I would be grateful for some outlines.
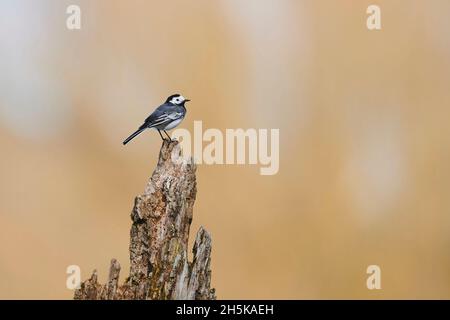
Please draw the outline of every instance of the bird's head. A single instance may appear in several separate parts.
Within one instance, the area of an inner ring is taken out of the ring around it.
[[[184,106],[184,104],[190,100],[183,97],[183,96],[179,94],[175,94],[170,96],[169,96],[166,101],[166,103],[170,103],[174,105],[180,105]]]

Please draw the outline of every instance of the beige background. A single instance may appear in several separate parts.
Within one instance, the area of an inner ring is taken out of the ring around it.
[[[219,298],[450,298],[450,92],[450,4],[449,0],[375,1],[382,8],[382,31],[367,31],[365,10],[373,1],[283,1],[267,0],[131,1],[93,0],[89,1],[13,0],[0,3],[0,298],[67,299],[74,294],[65,287],[67,265],[78,264],[84,280],[95,267],[104,281],[111,257],[118,258],[127,274],[130,215],[134,197],[142,191],[154,167],[161,140],[156,133],[147,132],[125,148],[120,143],[168,95],[179,91],[192,100],[182,128],[192,129],[194,120],[203,120],[204,128],[280,128],[280,172],[274,176],[260,176],[258,166],[199,166],[198,171],[198,197],[194,211],[193,233],[203,224],[213,235],[213,282]],[[82,8],[82,30],[67,31],[65,8],[74,2]],[[366,287],[366,267],[374,263],[382,268],[382,291],[369,291]]]

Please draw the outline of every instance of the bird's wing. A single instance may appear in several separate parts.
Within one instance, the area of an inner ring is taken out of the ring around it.
[[[177,106],[169,105],[164,104],[156,109],[145,121],[142,127],[153,127],[161,125],[167,124],[175,120],[182,118],[184,115],[184,113],[180,111]]]

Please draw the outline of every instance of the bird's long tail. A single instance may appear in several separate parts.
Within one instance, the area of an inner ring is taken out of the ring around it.
[[[125,145],[138,135],[146,129],[145,126],[144,128],[140,128],[132,134],[125,140],[123,141],[123,145]]]

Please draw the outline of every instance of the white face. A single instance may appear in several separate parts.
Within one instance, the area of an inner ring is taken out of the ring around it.
[[[184,101],[187,100],[182,96],[180,94],[180,96],[173,98],[170,100],[171,103],[176,105],[180,104]]]

